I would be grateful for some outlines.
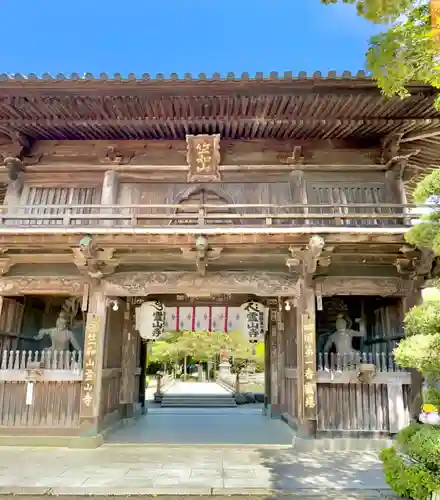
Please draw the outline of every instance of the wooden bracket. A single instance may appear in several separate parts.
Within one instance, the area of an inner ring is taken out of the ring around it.
[[[110,248],[102,249],[96,246],[92,238],[86,235],[81,241],[79,247],[73,248],[72,249],[75,265],[77,266],[81,273],[88,275],[91,279],[99,282],[104,277],[114,273],[120,262],[114,259],[113,260],[114,249]]]
[[[321,236],[315,235],[310,240],[306,247],[301,249],[292,246],[288,249],[292,256],[286,260],[286,264],[291,271],[300,273],[305,277],[311,277],[316,273],[318,266],[322,268],[328,268],[331,263],[331,255],[334,249],[332,246],[325,246],[325,241]]]
[[[428,279],[433,277],[433,271],[436,265],[436,260],[437,260],[433,251],[429,249],[418,249],[410,245],[405,244],[400,249],[400,255],[396,259],[394,264],[399,274],[403,275],[409,278],[414,279],[418,277],[422,277]]]

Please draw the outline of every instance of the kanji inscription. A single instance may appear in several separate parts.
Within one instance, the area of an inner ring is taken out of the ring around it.
[[[310,418],[314,412],[316,407],[316,358],[315,315],[302,314],[303,340],[304,386],[304,405],[306,416]]]
[[[100,324],[100,316],[96,314],[88,313],[85,332],[84,368],[84,374],[81,397],[81,416],[93,416],[93,409],[95,405],[96,370],[97,364],[98,347]]]
[[[219,181],[220,179],[219,165],[220,161],[220,134],[206,135],[186,135],[187,147],[187,160],[189,168],[187,179],[188,182]]]

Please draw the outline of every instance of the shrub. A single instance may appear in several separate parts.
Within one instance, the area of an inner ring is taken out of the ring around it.
[[[440,426],[412,424],[398,433],[396,440],[398,449],[390,448],[383,450],[380,457],[383,463],[386,479],[388,483],[398,495],[417,500],[426,500],[433,491],[440,491]],[[404,454],[399,456],[399,451]]]
[[[406,446],[407,444],[414,435],[415,434],[420,431],[423,426],[423,424],[415,423],[411,424],[403,429],[397,434],[396,439],[396,440],[398,444],[402,449],[406,450]]]
[[[381,451],[380,458],[383,463],[385,476],[388,483],[391,487],[399,496],[410,498],[414,500],[427,500],[432,492],[440,490],[440,480],[435,473],[426,469],[422,464],[411,464],[405,463],[404,459],[396,453],[395,448],[388,448]]]
[[[413,458],[421,463],[428,469],[436,473],[438,473],[440,469],[440,426],[422,425],[419,431],[413,434],[408,441],[406,447],[406,452]]]

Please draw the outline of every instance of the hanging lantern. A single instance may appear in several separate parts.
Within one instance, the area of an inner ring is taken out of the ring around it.
[[[264,339],[264,336],[267,329],[268,319],[268,308],[255,301],[251,301],[242,305],[241,308],[243,312],[242,316],[243,318],[243,333],[250,343],[254,344]]]
[[[139,307],[136,308],[136,327],[142,339],[149,341],[154,341],[159,339],[164,334],[165,324],[165,312],[166,310],[164,304],[159,301],[150,301],[142,303]]]

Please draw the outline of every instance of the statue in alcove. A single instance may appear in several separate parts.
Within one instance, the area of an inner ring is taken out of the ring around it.
[[[324,348],[324,352],[331,352],[334,345],[337,353],[342,355],[347,354],[356,355],[360,352],[353,348],[353,337],[363,337],[365,333],[353,330],[348,326],[348,323],[343,314],[338,314],[336,321],[336,331],[330,335],[325,344]]]
[[[36,340],[41,340],[46,336],[50,337],[51,346],[48,350],[57,351],[65,351],[69,350],[71,345],[76,352],[81,350],[80,346],[73,333],[68,327],[68,320],[65,312],[61,311],[57,319],[55,327],[46,329],[40,329],[38,333],[34,338]]]

